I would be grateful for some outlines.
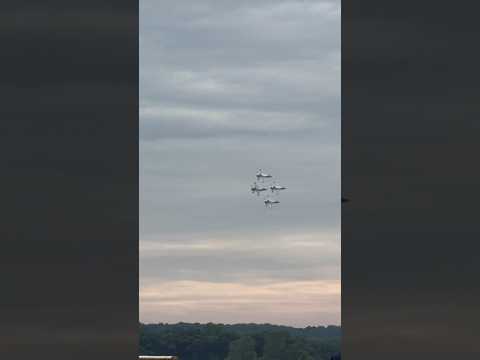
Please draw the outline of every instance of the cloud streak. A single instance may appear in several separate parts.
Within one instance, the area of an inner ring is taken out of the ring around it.
[[[261,284],[241,284],[229,282],[219,283],[192,281],[170,281],[143,288],[140,293],[140,300],[143,305],[142,319],[147,320],[160,311],[165,314],[164,321],[208,322],[212,321],[221,323],[238,322],[250,322],[252,318],[261,323],[267,323],[288,324],[301,326],[323,323],[339,324],[340,283],[337,279],[330,281],[301,281]]]

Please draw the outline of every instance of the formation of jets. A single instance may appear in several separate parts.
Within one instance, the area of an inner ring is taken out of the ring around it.
[[[258,185],[255,181],[251,187],[252,194],[257,194],[258,197],[262,192],[268,192],[268,189],[270,189],[272,194],[278,194],[280,191],[288,189],[283,186],[278,185],[274,181],[268,188],[262,185]],[[265,179],[271,179],[272,175],[263,172],[262,169],[259,169],[256,175],[257,181],[261,181],[263,183]],[[278,199],[273,199],[268,196],[264,199],[264,203],[266,207],[271,208],[273,205],[281,203]],[[342,197],[341,200],[342,204],[350,201],[350,199]]]
[[[268,191],[269,188],[272,194],[278,194],[278,192],[287,189],[286,187],[278,185],[275,182],[268,187],[268,188],[264,186],[260,185],[260,187],[255,181],[251,188],[252,194],[260,195],[260,193]],[[265,179],[272,179],[272,174],[264,173],[260,168],[256,175],[257,181],[261,181],[263,183]],[[264,203],[266,207],[271,208],[274,204],[278,204],[281,202],[276,199],[272,199],[268,196],[264,199]]]

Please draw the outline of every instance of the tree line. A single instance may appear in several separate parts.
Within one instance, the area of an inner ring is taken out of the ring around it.
[[[267,324],[237,324],[233,325],[215,324],[197,324],[180,323],[176,324],[140,324],[140,355],[176,355],[182,360],[329,360],[333,358],[339,358],[341,330],[338,326],[297,328]]]

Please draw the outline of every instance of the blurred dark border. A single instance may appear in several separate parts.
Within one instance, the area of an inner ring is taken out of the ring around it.
[[[129,0],[101,1],[55,1],[12,1],[1,4],[2,44],[0,87],[2,101],[0,127],[0,156],[2,166],[0,275],[0,359],[133,359],[137,358],[138,338],[138,2]]]
[[[464,359],[478,358],[480,348],[478,344],[480,224],[478,206],[480,177],[478,163],[479,153],[480,106],[479,95],[480,73],[478,3],[464,1],[453,3],[410,1],[342,0],[342,193],[350,201],[342,204],[342,360]]]
[[[133,359],[137,357],[138,319],[138,1],[118,1],[48,2],[18,1],[2,4],[1,110],[0,135],[2,172],[0,273],[2,289],[0,299],[0,358],[14,359]],[[479,290],[479,226],[477,204],[479,196],[478,147],[479,109],[478,7],[474,1],[453,3],[406,1],[399,2],[342,0],[342,195],[351,201],[342,204],[342,293],[343,359],[429,359],[476,358],[480,352],[477,341]]]

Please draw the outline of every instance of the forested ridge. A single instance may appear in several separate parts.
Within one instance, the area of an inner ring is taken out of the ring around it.
[[[235,324],[231,325],[217,324],[180,323],[176,324],[140,324],[140,355],[176,355],[182,360],[329,360],[340,351],[341,328],[337,326],[296,328],[292,327],[267,324]]]

